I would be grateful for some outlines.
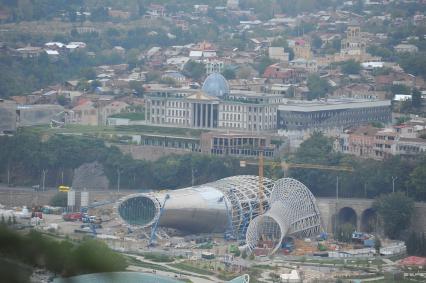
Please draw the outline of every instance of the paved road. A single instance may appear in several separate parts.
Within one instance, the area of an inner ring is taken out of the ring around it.
[[[178,275],[182,273],[183,273],[191,274],[191,276],[184,275],[187,277],[192,281],[195,282],[204,283],[219,282],[223,282],[223,281],[213,276],[205,275],[203,275],[196,273],[184,270],[179,269],[171,266],[166,263],[159,262],[155,262],[145,259],[144,257],[130,254],[125,254],[127,255],[135,258],[141,261],[147,262],[149,263],[163,266],[171,270],[176,271],[174,272],[176,273],[157,270],[156,273],[162,275],[163,272],[166,276],[177,278],[173,275]],[[144,271],[152,272],[152,269],[148,269],[141,267],[139,267],[135,266],[138,268],[146,270]],[[210,278],[208,280],[203,278],[198,277],[200,276],[204,276],[202,277]],[[174,263],[179,262],[184,260],[178,260]]]
[[[180,273],[167,272],[167,271],[156,270],[155,273],[156,274],[166,277],[174,278],[174,279],[178,280],[187,278],[193,282],[200,283],[207,283],[216,282],[214,281],[213,281],[198,277],[185,275],[181,276],[177,275]],[[152,269],[145,268],[137,266],[130,265],[127,269],[127,270],[131,271],[148,273],[152,273]]]

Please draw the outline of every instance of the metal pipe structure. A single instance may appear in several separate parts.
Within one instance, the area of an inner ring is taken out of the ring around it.
[[[121,199],[116,208],[120,219],[130,226],[140,228],[153,226],[157,221],[159,226],[174,228],[190,233],[224,232],[236,238],[244,237],[250,221],[260,214],[260,210],[266,211],[269,207],[268,201],[274,184],[272,180],[264,178],[259,185],[259,176],[243,175],[225,178],[208,184],[175,190],[146,193],[132,194]],[[263,197],[259,200],[259,186],[262,186]],[[168,195],[167,202],[164,201]]]
[[[319,210],[316,204],[316,200],[308,188],[300,182],[294,179],[288,178],[284,178],[275,182],[272,193],[268,201],[270,206],[269,210],[253,219],[248,227],[246,235],[246,240],[247,248],[252,252],[261,242],[265,243],[265,248],[269,250],[269,254],[275,253],[280,247],[285,236],[306,237],[321,233],[321,220]]]

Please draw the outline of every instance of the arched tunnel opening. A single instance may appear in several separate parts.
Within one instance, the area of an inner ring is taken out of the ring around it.
[[[343,207],[345,208],[341,208],[338,214],[338,223],[340,226],[346,224],[352,224],[356,229],[357,225],[357,215],[354,209],[353,209],[349,207]]]
[[[376,211],[372,208],[371,208],[364,210],[361,217],[361,225],[360,227],[362,232],[371,233],[377,231],[377,222],[378,220]]]
[[[352,238],[352,234],[357,228],[357,215],[354,209],[353,209],[349,207],[345,207],[341,208],[336,216],[335,220],[337,225],[336,226],[334,232],[335,239],[336,239],[343,242],[351,242]]]
[[[144,226],[148,224],[153,221],[155,216],[157,213],[157,209],[152,199],[148,197],[144,196],[135,196],[137,197],[132,197],[126,200],[121,203],[118,209],[119,215],[120,213],[121,218],[129,224],[133,225]]]

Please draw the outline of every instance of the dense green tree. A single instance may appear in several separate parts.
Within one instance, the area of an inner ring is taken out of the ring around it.
[[[234,70],[229,68],[225,68],[222,73],[222,74],[227,80],[231,80],[236,78],[236,74]]]
[[[384,60],[388,60],[393,57],[393,51],[383,46],[376,45],[372,45],[368,47],[367,48],[367,52],[374,56],[376,56],[380,57]]]
[[[255,68],[259,73],[259,75],[263,75],[264,72],[267,67],[277,62],[278,61],[270,59],[268,56],[262,56],[258,61],[255,66]]]
[[[426,237],[424,232],[420,234],[413,231],[412,231],[410,235],[406,241],[405,241],[407,248],[407,253],[408,255],[419,256],[426,256]]]
[[[56,194],[50,199],[49,204],[50,205],[56,207],[66,207],[67,205],[67,194],[63,192],[59,192]]]
[[[301,163],[325,165],[338,165],[343,157],[339,154],[334,152],[332,139],[325,136],[321,132],[316,132],[311,135],[311,137],[303,142],[298,149],[290,162],[297,163]],[[315,170],[309,169],[295,168],[290,170],[290,175],[303,183],[310,188],[310,189],[315,195],[324,196],[334,196],[335,192],[336,173],[319,170]]]
[[[421,52],[417,53],[411,54],[404,54],[399,57],[399,63],[404,70],[406,72],[412,74],[416,76],[421,76],[426,79],[426,54]]]
[[[413,89],[412,94],[412,107],[417,108],[418,108],[422,106],[421,99],[422,101],[421,96],[421,92],[417,89]]]
[[[3,258],[7,258],[33,266],[37,266],[48,269],[50,271],[63,276],[72,276],[80,274],[93,273],[124,271],[127,266],[125,259],[121,255],[110,250],[106,244],[93,240],[84,240],[78,245],[72,243],[68,241],[59,241],[50,239],[38,232],[34,231],[24,235],[11,230],[0,224],[0,252]],[[10,277],[8,273],[2,273],[2,279]]]
[[[352,240],[352,235],[355,230],[356,230],[353,224],[349,223],[346,223],[338,227],[336,234],[336,237],[339,241],[344,242],[350,243]]]
[[[129,87],[133,90],[133,94],[137,96],[138,97],[143,97],[144,95],[145,90],[142,83],[138,81],[130,81],[129,83]]]
[[[359,74],[359,73],[361,69],[360,63],[354,60],[349,60],[344,62],[343,62],[339,65],[341,65],[341,69],[344,74]]]
[[[401,192],[397,192],[383,195],[376,199],[373,206],[376,210],[383,221],[385,234],[392,239],[398,238],[403,231],[409,227],[414,209],[414,201],[410,198],[406,196]]]
[[[309,76],[307,80],[307,85],[309,89],[308,98],[309,100],[322,98],[326,97],[327,93],[331,91],[331,87],[327,80],[322,78],[318,75],[317,74],[313,74]]]
[[[192,60],[190,60],[184,65],[183,72],[185,75],[197,81],[201,79],[205,74],[206,72],[205,65],[202,63],[197,62]]]
[[[417,199],[421,199],[425,200],[426,198],[426,162],[424,161],[423,161],[411,172],[410,177],[408,183],[409,189],[414,189],[414,195]],[[413,193],[411,190],[409,193],[411,196]]]
[[[319,49],[321,48],[323,43],[321,38],[317,35],[315,33],[312,37],[312,47],[316,48],[314,49]]]
[[[382,244],[380,238],[377,236],[375,236],[375,238],[374,247],[377,255],[380,255],[380,250],[382,246]]]
[[[410,88],[405,85],[399,84],[395,84],[391,86],[391,92],[394,94],[410,94]]]
[[[68,101],[68,99],[63,95],[59,95],[57,98],[57,102],[62,106],[63,106],[67,105]]]

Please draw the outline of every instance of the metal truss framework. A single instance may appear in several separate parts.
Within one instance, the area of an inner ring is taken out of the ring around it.
[[[279,248],[285,236],[306,237],[321,233],[321,220],[319,210],[316,204],[315,198],[306,186],[297,180],[289,178],[284,178],[275,182],[272,193],[269,199],[270,209],[265,213],[257,217],[251,221],[247,229],[246,240],[247,246],[250,251],[254,251],[260,240],[270,243],[269,254],[275,253]]]
[[[263,178],[262,183],[261,195],[259,192],[259,177],[251,175],[239,175],[225,178],[211,183],[205,184],[199,187],[186,188],[174,191],[169,191],[172,200],[174,197],[174,192],[183,191],[189,197],[196,194],[200,191],[211,191],[211,189],[217,190],[222,196],[216,201],[219,203],[224,203],[224,212],[227,217],[226,222],[229,224],[225,227],[226,233],[238,239],[244,238],[248,226],[251,220],[260,214],[260,205],[264,206],[262,211],[266,211],[269,207],[268,200],[272,191],[274,183],[271,179]],[[116,217],[124,222],[122,223],[133,229],[142,228],[151,226],[159,220],[162,200],[165,198],[161,193],[141,193],[129,195],[120,199],[118,203],[115,207]],[[187,202],[188,206],[197,204],[195,202]],[[186,208],[183,203],[181,208]]]
[[[225,197],[225,203],[227,207],[228,217],[228,232],[236,238],[240,238],[244,237],[250,221],[260,214],[260,205],[264,206],[262,211],[266,211],[269,207],[268,200],[273,188],[274,183],[271,179],[263,178],[262,183],[263,188],[259,194],[259,177],[250,175],[242,175],[240,176],[234,176],[222,179],[206,185],[214,187],[221,191]],[[262,194],[261,199],[259,199],[260,194]]]
[[[237,239],[245,239],[247,246],[250,251],[254,250],[260,241],[268,242],[269,253],[271,254],[278,250],[285,236],[306,237],[321,233],[321,222],[319,210],[314,197],[307,187],[297,180],[286,178],[275,181],[263,177],[260,189],[259,176],[242,175],[225,178],[211,183],[198,186],[171,191],[164,191],[149,193],[140,193],[127,196],[121,199],[115,207],[116,216],[132,229],[161,226],[174,228],[194,233],[201,232],[222,232]],[[169,199],[166,204],[165,198]],[[263,209],[259,209],[262,204]]]
[[[153,225],[157,221],[160,214],[161,204],[161,200],[155,197],[155,195],[148,193],[136,193],[138,194],[133,194],[120,198],[118,202],[114,206],[115,218],[121,219],[123,223],[129,228],[135,229],[143,227],[147,227]]]

